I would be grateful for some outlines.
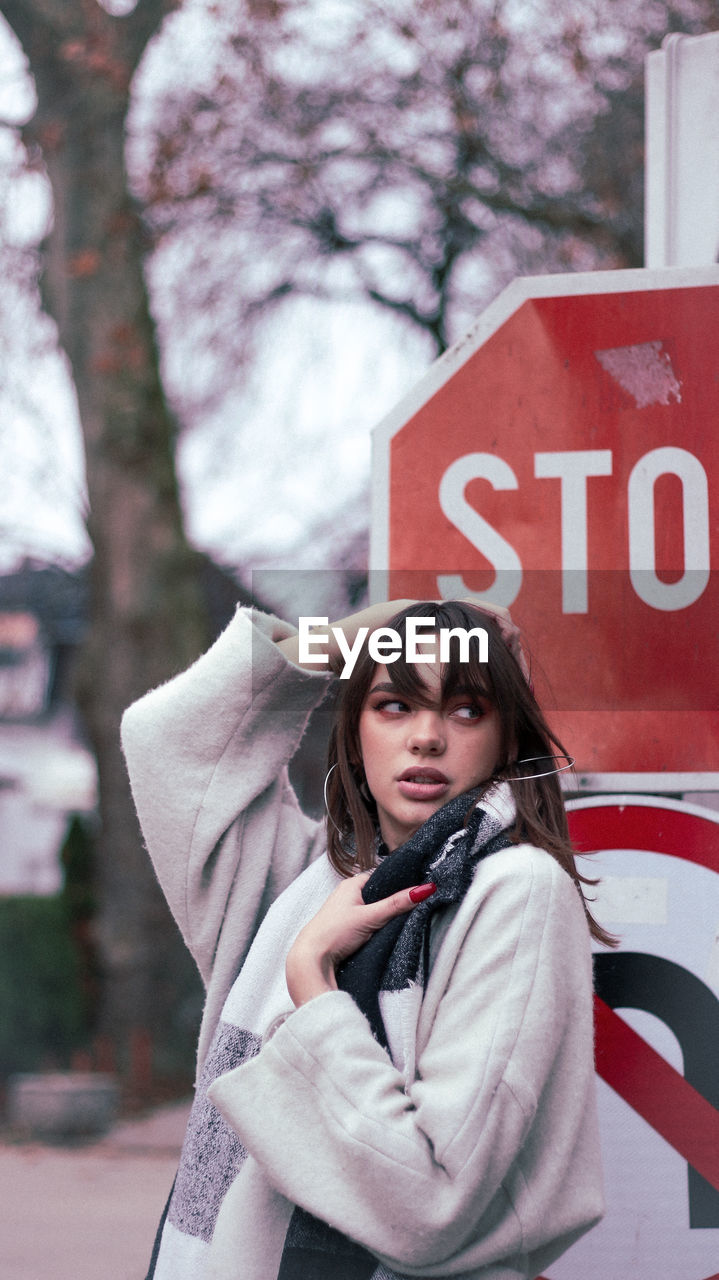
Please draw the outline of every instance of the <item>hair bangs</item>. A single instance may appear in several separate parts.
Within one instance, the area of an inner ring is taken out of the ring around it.
[[[423,677],[421,665],[408,661],[403,652],[398,657],[387,666],[387,670],[390,682],[398,695],[420,705],[427,706],[433,702],[432,692]]]
[[[449,655],[442,664],[441,673],[442,703],[446,705],[456,694],[466,694],[479,701],[496,702],[495,689],[491,671],[490,661],[481,661],[479,639],[475,636],[469,636],[467,657],[463,655],[461,642],[459,636],[450,636],[448,644]]]
[[[441,665],[440,675],[442,699],[444,705],[458,693],[465,693],[478,700],[496,701],[496,690],[491,668],[493,645],[503,645],[500,633],[489,617],[481,618],[481,629],[487,633],[488,661],[482,661],[480,637],[476,633],[478,626],[477,612],[466,609],[461,603],[440,604],[432,602],[413,606],[395,624],[403,643],[400,653],[387,668],[390,679],[399,694],[421,705],[429,705],[434,699],[434,693],[428,686],[423,675],[425,659],[410,660],[406,655],[406,625],[408,617],[431,618],[435,626],[435,642],[445,632],[445,655]],[[426,665],[432,665],[440,659],[437,650],[426,658]],[[424,638],[424,645],[431,644],[433,638],[428,635]],[[462,630],[467,636],[459,635]]]

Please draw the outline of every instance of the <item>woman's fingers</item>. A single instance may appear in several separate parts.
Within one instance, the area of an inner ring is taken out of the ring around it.
[[[318,994],[336,988],[335,971],[337,965],[354,953],[376,932],[395,916],[405,914],[436,891],[435,884],[427,883],[397,892],[375,903],[366,904],[360,892],[370,873],[363,873],[343,881],[330,895],[318,912],[300,932],[289,953],[286,964],[287,985],[294,1003],[298,1005]]]
[[[395,916],[409,912],[414,906],[432,896],[436,891],[436,885],[432,882],[426,882],[408,889],[398,891],[386,898],[365,906],[365,910],[372,915],[366,916],[373,933]]]
[[[426,882],[406,890],[402,890],[375,904],[379,907],[386,907],[388,919],[395,915],[409,910],[420,902],[433,895],[436,891],[436,885],[432,882]]]
[[[505,641],[511,650],[515,646],[520,647],[520,630],[517,624],[513,621],[509,610],[505,607],[467,597],[463,599],[461,603],[467,603],[478,611],[487,615],[495,620]]]
[[[517,661],[524,676],[528,683],[531,683],[529,666],[521,644],[521,634],[519,626],[512,620],[510,612],[506,607],[467,597],[462,602],[468,604],[491,617],[496,621],[506,645]]]
[[[436,892],[436,885],[432,882],[427,882],[412,888],[408,891],[410,899],[413,905],[425,900]]]
[[[337,675],[341,674],[347,658],[346,647],[353,648],[359,632],[364,629],[365,636],[385,626],[390,617],[417,602],[409,599],[399,599],[376,603],[334,622],[319,621],[309,627],[309,636],[312,646],[310,658],[300,646],[300,633],[275,642],[291,663],[311,671],[322,670],[325,665]],[[341,649],[337,636],[340,632],[346,650]]]
[[[425,883],[398,891],[378,901],[367,904],[362,897],[362,888],[371,873],[362,873],[346,880],[335,890],[307,928],[314,931],[318,940],[322,936],[327,947],[336,959],[343,959],[354,952],[375,932],[395,916],[409,912],[413,907],[433,894],[437,887],[432,883]]]

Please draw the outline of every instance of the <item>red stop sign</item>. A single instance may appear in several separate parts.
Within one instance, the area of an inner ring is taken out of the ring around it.
[[[373,593],[426,598],[479,595],[510,606],[535,657],[533,675],[538,694],[582,771],[603,772],[707,773],[719,770],[719,605],[713,565],[719,552],[719,268],[544,277],[515,281],[375,432],[373,479]]]

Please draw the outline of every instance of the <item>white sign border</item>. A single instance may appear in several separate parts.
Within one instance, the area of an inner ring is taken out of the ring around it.
[[[642,806],[653,809],[665,809],[695,816],[719,824],[719,812],[693,802],[655,795],[638,795],[618,792],[610,795],[587,797],[574,796],[565,798],[565,805],[568,810],[578,810],[593,809],[605,807]],[[648,774],[647,775],[604,775],[608,777],[634,776],[652,780],[662,775]],[[706,775],[685,775],[681,777],[694,776],[702,777]]]
[[[574,777],[568,776],[561,780],[564,790],[571,794],[572,800],[588,793],[603,792],[622,792],[681,793],[701,791],[719,792],[719,772],[654,772],[598,773],[578,772]],[[638,803],[635,793],[632,803]],[[565,803],[570,798],[565,795]]]

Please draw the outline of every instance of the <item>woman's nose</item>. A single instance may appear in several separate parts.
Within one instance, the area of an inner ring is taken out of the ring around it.
[[[444,728],[442,717],[430,709],[416,712],[413,720],[408,739],[408,748],[418,754],[437,754],[444,750],[445,742]]]

